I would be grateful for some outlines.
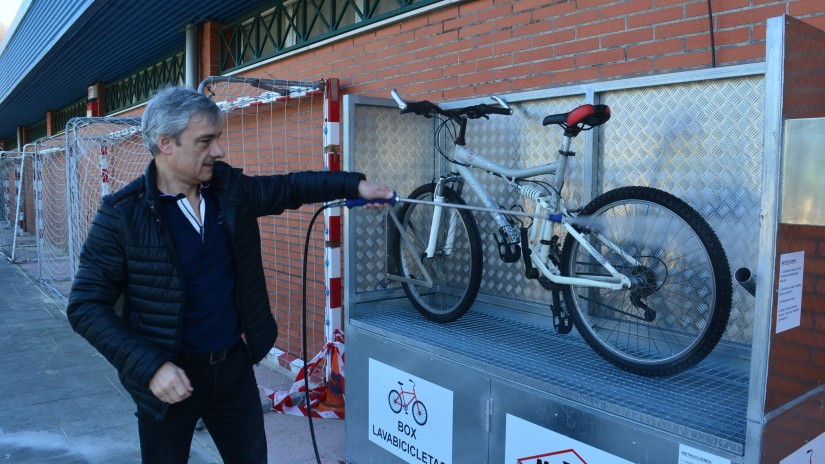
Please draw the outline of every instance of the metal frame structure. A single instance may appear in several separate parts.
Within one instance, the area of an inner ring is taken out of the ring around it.
[[[759,99],[766,118],[753,128],[733,114],[719,123],[759,149],[747,166],[755,169],[756,184],[721,178],[711,167],[693,178],[709,191],[721,185],[723,195],[737,195],[737,189],[747,189],[747,231],[754,253],[751,265],[757,278],[754,297],[740,295],[736,319],[748,320],[743,340],[732,326],[715,352],[695,369],[664,379],[641,378],[604,365],[577,337],[562,339],[552,333],[552,324],[534,311],[536,304],[517,294],[483,294],[470,312],[454,323],[439,326],[420,317],[397,289],[379,277],[383,239],[364,239],[387,226],[384,219],[368,212],[353,211],[345,217],[345,303],[348,325],[348,459],[353,461],[416,462],[424,448],[447,458],[444,462],[505,462],[515,458],[513,430],[528,430],[536,437],[552,437],[551,442],[596,454],[606,462],[679,462],[680,456],[691,454],[722,463],[756,464],[762,458],[767,422],[804,406],[823,394],[816,389],[777,411],[766,411],[776,240],[781,175],[785,45],[786,28],[795,27],[782,17],[769,20],[766,63],[702,70],[537,91],[505,96],[505,100],[529,113],[533,102],[540,108],[547,99],[595,103],[620,101],[628,106],[639,94],[684,87],[690,91],[677,104],[696,98],[696,91],[731,93],[730,83],[758,80],[764,93],[745,94]],[[415,118],[399,120],[392,100],[382,98],[344,97],[344,169],[365,171],[369,177],[390,181],[401,175],[399,193],[409,190],[407,178],[436,173],[433,149],[420,142],[433,128]],[[654,176],[679,166],[695,169],[700,160],[667,159],[654,171],[612,173],[624,159],[611,157],[618,148],[593,131],[577,147],[578,176],[570,185],[586,202],[601,190],[621,184],[668,182]],[[449,423],[452,428],[436,437],[453,445],[446,451],[427,441],[428,428],[412,424],[410,417],[386,415],[386,391],[394,381],[404,382],[414,379],[433,422]],[[735,234],[737,215],[722,223],[725,214],[738,214],[722,202],[711,205],[723,211],[699,210],[702,215],[715,217],[714,228]],[[683,134],[703,128],[685,126],[668,135],[667,143],[687,146],[694,142]],[[644,157],[651,141],[641,136],[628,142]],[[697,188],[673,183],[677,196],[692,196]],[[489,137],[494,147],[498,137],[511,141],[504,132]],[[741,164],[741,159],[723,158],[725,163]],[[423,396],[421,385],[436,385]],[[394,112],[392,123],[383,119],[389,110]],[[631,137],[638,134],[619,125]],[[486,286],[498,285],[488,276]],[[460,107],[476,101],[454,102]],[[392,137],[405,147],[386,141]],[[520,142],[528,149],[532,141]]]

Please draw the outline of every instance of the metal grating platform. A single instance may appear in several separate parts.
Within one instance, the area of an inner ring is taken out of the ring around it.
[[[667,378],[648,378],[624,372],[606,362],[590,349],[575,330],[567,335],[555,334],[547,318],[494,306],[475,307],[458,321],[448,324],[437,324],[426,319],[408,305],[397,305],[384,301],[371,308],[359,307],[358,315],[351,318],[350,323],[358,327],[508,380],[534,388],[669,433],[699,441],[740,455],[744,453],[748,388],[748,363],[713,354],[693,369]]]

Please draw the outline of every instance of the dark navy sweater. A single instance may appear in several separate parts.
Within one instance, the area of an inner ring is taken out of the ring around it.
[[[178,258],[185,284],[185,307],[181,346],[183,352],[209,352],[218,351],[229,347],[239,340],[241,333],[239,313],[234,303],[234,289],[236,276],[235,265],[229,241],[222,226],[222,221],[214,200],[209,196],[208,189],[204,188],[200,192],[205,203],[205,217],[202,236],[193,226],[177,204],[177,197],[173,195],[161,195],[164,200],[163,216],[173,235]]]

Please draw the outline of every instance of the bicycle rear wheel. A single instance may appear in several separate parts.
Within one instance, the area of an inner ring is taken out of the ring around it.
[[[390,228],[388,242],[391,272],[411,280],[402,284],[405,294],[416,309],[428,319],[441,323],[454,321],[466,313],[476,298],[480,286],[483,262],[481,240],[473,216],[469,211],[446,207],[441,208],[441,219],[434,256],[430,258],[424,257],[435,209],[432,205],[405,203],[399,211],[398,217],[408,241],[404,239],[393,223]],[[418,188],[410,195],[410,199],[428,201],[434,201],[435,184],[427,184]],[[444,193],[446,203],[465,204],[457,192],[445,186]],[[425,285],[424,270],[432,280],[432,286]]]
[[[578,220],[590,243],[619,271],[631,279],[632,288],[618,291],[580,286],[568,286],[564,288],[565,301],[579,331],[588,344],[605,359],[628,371],[649,376],[670,375],[692,367],[710,353],[725,332],[731,306],[731,277],[727,259],[718,238],[704,219],[686,203],[672,195],[650,187],[624,187],[606,193],[596,198],[583,209]],[[562,271],[567,276],[589,278],[608,275],[606,271],[572,236],[567,235],[562,254]],[[633,264],[597,239],[596,232],[637,261]]]

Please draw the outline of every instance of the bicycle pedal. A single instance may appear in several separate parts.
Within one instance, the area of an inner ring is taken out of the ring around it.
[[[568,316],[554,316],[553,320],[554,322],[554,328],[557,333],[562,334],[567,334],[571,332],[573,326],[571,318]]]
[[[502,260],[507,263],[513,263],[518,261],[521,257],[521,248],[519,244],[515,243],[509,243],[505,241],[498,241],[498,247],[499,253]]]

